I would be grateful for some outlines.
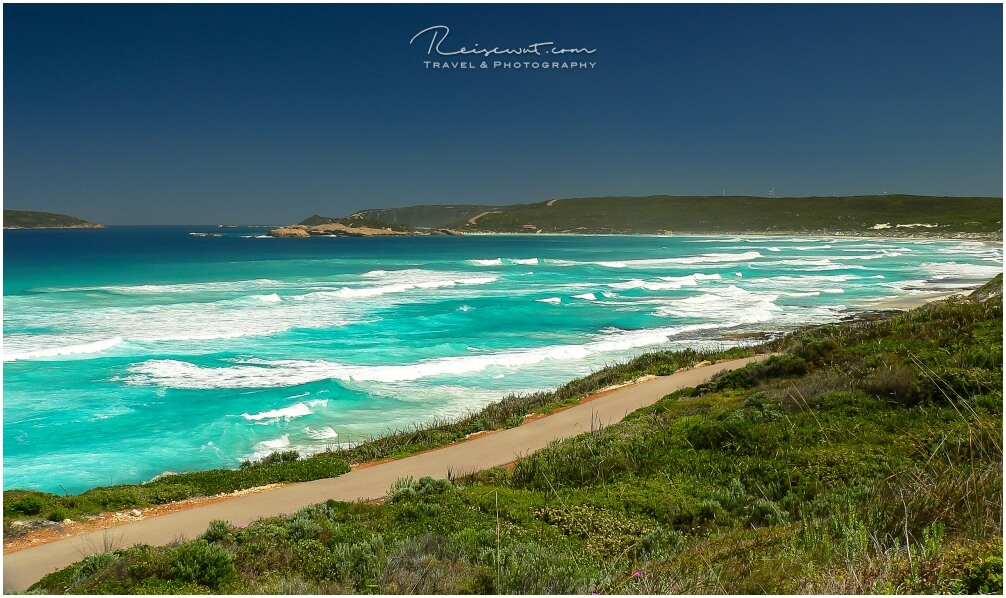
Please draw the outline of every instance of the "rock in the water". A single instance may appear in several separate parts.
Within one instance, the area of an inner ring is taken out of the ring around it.
[[[269,231],[269,235],[273,237],[290,238],[305,238],[311,236],[306,229],[302,227],[282,227]]]

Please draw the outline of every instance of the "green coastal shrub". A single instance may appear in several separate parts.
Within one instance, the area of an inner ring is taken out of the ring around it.
[[[38,515],[47,507],[48,503],[38,496],[31,494],[11,501],[5,505],[11,512],[24,515]]]
[[[90,502],[97,505],[103,511],[115,511],[149,504],[148,497],[145,489],[139,486],[114,486],[110,487],[98,488],[86,492],[81,496]]]
[[[232,535],[232,527],[228,522],[221,520],[214,520],[209,523],[206,531],[203,535],[202,538],[211,543],[222,541],[231,537]]]
[[[70,517],[70,513],[65,509],[61,507],[57,507],[48,513],[46,517],[49,521],[54,522],[62,522]]]
[[[435,479],[429,476],[425,476],[416,481],[409,477],[398,479],[389,490],[386,499],[389,503],[402,502],[418,498],[442,494],[454,490],[454,486],[449,481],[441,479]]]
[[[237,578],[237,571],[235,567],[233,558],[229,552],[221,547],[209,544],[206,540],[199,540],[185,543],[173,549],[169,557],[170,574],[173,578],[183,582],[196,583],[215,590],[220,590]]]
[[[73,576],[71,586],[79,584],[88,579],[97,573],[109,567],[120,559],[120,555],[109,552],[104,552],[91,555],[83,559]]]
[[[785,524],[789,522],[789,513],[785,512],[776,502],[764,499],[757,499],[753,505],[747,522],[751,525],[764,525],[768,526]]]
[[[715,377],[712,382],[701,386],[708,389],[719,391],[730,389],[748,389],[767,379],[801,376],[809,371],[807,361],[790,353],[785,353],[757,363],[751,364],[747,367],[723,373]]]
[[[156,504],[164,504],[184,500],[199,495],[199,490],[188,484],[163,483],[161,484],[151,485],[147,490],[147,496],[150,502]]]
[[[922,391],[918,369],[913,366],[900,366],[898,367],[884,367],[876,369],[872,374],[861,383],[860,387],[868,393],[873,395],[882,400],[896,405],[909,406],[916,404],[923,400],[925,396]]]

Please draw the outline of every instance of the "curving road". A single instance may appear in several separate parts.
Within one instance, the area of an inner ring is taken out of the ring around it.
[[[3,592],[23,591],[47,574],[70,564],[109,545],[117,549],[135,544],[164,545],[180,539],[191,539],[202,534],[211,520],[221,519],[236,525],[245,525],[258,518],[289,514],[305,506],[333,499],[346,501],[381,498],[395,481],[405,476],[446,478],[449,471],[465,473],[506,464],[546,446],[554,440],[571,437],[590,430],[598,424],[606,426],[619,422],[626,414],[653,403],[673,391],[702,383],[721,371],[736,369],[769,356],[762,355],[699,367],[614,390],[584,403],[516,427],[416,455],[359,469],[338,477],[299,483],[85,534],[3,555]]]

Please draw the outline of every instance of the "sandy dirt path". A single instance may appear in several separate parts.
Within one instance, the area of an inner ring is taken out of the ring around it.
[[[136,544],[165,545],[180,539],[192,539],[202,534],[211,520],[220,519],[235,525],[245,525],[259,518],[289,514],[305,506],[333,499],[347,501],[382,498],[396,480],[405,476],[446,478],[449,472],[466,473],[511,463],[520,457],[545,447],[554,440],[570,437],[621,421],[628,413],[652,404],[673,391],[705,382],[717,373],[739,368],[768,356],[764,355],[703,366],[613,390],[594,399],[519,426],[405,458],[358,469],[338,477],[293,484],[81,535],[3,555],[3,592],[22,591],[49,573],[73,563],[108,546],[120,548]]]
[[[489,214],[500,213],[497,211],[486,211],[469,218],[468,222],[472,225],[475,225],[479,219]]]

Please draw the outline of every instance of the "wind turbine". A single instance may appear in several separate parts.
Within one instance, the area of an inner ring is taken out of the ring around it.
[[[768,193],[768,197],[774,197],[774,187],[772,187],[772,188]]]

